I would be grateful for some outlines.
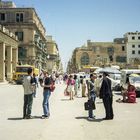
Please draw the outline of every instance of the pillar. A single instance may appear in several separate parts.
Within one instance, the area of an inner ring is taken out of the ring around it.
[[[0,81],[3,82],[5,81],[5,43],[0,43],[0,65],[1,63],[0,70]]]
[[[12,72],[13,74],[12,69],[12,46],[7,46],[6,50],[7,48],[7,79],[8,81],[12,80]]]
[[[13,61],[12,66],[12,72],[16,70],[16,66],[18,62],[18,49],[16,48],[12,48],[12,63]]]

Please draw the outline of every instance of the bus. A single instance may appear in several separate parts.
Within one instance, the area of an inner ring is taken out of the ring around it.
[[[33,69],[33,73],[35,73],[35,75],[39,75],[39,69],[34,67],[35,66],[29,65],[19,65],[17,66],[16,67],[16,68],[13,74],[13,79],[16,83],[17,84],[22,84],[24,76],[28,75],[28,73],[27,72],[28,68],[32,68]]]

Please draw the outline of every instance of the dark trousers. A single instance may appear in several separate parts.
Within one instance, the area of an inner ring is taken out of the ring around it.
[[[103,103],[105,108],[106,116],[107,119],[113,119],[114,113],[113,115],[113,110],[112,106],[113,98],[112,96],[106,96],[108,97],[103,97]]]
[[[24,100],[23,113],[23,117],[30,116],[31,114],[32,108],[33,98],[33,94],[28,94],[30,95],[24,95]]]

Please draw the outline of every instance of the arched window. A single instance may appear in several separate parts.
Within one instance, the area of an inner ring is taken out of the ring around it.
[[[89,65],[89,57],[88,53],[84,52],[81,57],[81,65]]]

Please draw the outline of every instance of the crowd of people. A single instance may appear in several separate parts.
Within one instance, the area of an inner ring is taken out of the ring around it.
[[[31,68],[29,68],[27,72],[29,76],[25,76],[23,81],[24,95],[23,117],[25,119],[29,119],[33,117],[31,116],[32,108],[33,98],[36,97],[36,88],[40,85],[43,89],[43,101],[42,105],[43,109],[43,113],[42,118],[49,118],[50,114],[49,104],[49,100],[51,93],[55,88],[55,82],[56,84],[60,84],[64,83],[65,87],[64,94],[68,96],[70,100],[74,100],[75,97],[79,97],[79,93],[80,93],[82,97],[87,97],[89,106],[88,109],[88,120],[92,120],[95,119],[94,111],[95,107],[93,109],[93,104],[95,105],[96,96],[102,99],[105,110],[105,116],[104,120],[110,120],[114,118],[113,107],[112,108],[113,100],[112,88],[111,86],[112,82],[110,78],[109,77],[108,73],[105,72],[102,74],[97,75],[92,73],[88,76],[84,75],[80,76],[76,74],[71,75],[73,74],[67,75],[69,74],[61,75],[63,74],[57,75],[59,74],[54,73],[50,76],[48,72],[42,72],[37,79]],[[130,100],[132,100],[132,96],[135,95],[135,87],[133,86],[129,83],[128,85],[128,89],[126,89],[123,93],[123,100],[119,99],[116,101],[120,102],[122,101],[125,102],[130,102]],[[136,97],[135,98],[133,98],[134,101]]]

